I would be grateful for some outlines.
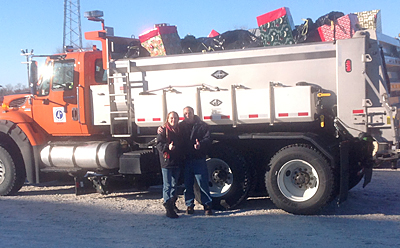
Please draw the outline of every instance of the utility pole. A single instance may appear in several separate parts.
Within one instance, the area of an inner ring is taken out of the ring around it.
[[[80,0],[64,0],[64,17],[63,40],[63,50],[65,53],[67,49],[82,49],[82,35],[81,30],[80,7]]]

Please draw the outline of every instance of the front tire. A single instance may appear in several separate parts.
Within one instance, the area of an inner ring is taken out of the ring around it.
[[[285,147],[275,154],[270,163],[270,170],[266,173],[265,180],[267,190],[270,197],[273,202],[277,207],[294,214],[314,214],[331,200],[334,193],[335,187],[333,172],[328,162],[323,155],[308,145],[297,144]]]
[[[7,195],[14,195],[20,190],[24,183],[25,179],[25,172],[22,168],[18,168],[13,159],[7,150],[0,146],[0,195],[4,196]]]

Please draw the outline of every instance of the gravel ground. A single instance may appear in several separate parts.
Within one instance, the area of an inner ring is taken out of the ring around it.
[[[213,216],[204,216],[200,206],[196,206],[196,212],[192,217],[182,213],[178,219],[170,219],[166,217],[162,205],[161,187],[154,187],[142,192],[129,191],[113,193],[108,195],[94,194],[75,196],[73,185],[61,186],[53,184],[41,185],[25,185],[17,196],[0,197],[0,247],[224,247],[325,247],[389,247],[400,247],[400,170],[376,169],[371,183],[364,190],[361,183],[349,192],[349,199],[339,207],[335,204],[328,205],[321,214],[312,216],[296,216],[277,209],[267,197],[249,198],[241,209],[221,212],[217,210]],[[183,199],[181,195],[178,202],[179,209],[184,209]]]

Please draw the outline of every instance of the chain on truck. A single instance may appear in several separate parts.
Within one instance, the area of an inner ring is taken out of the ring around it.
[[[209,183],[215,209],[233,209],[254,193],[268,195],[277,207],[295,214],[314,214],[330,201],[343,202],[347,197],[347,192],[364,178],[364,187],[371,179],[373,167],[384,162],[396,163],[399,155],[399,98],[389,87],[400,83],[400,41],[370,30],[359,31],[350,39],[272,47],[265,47],[152,57],[143,57],[139,39],[108,36],[101,15],[88,18],[102,23],[102,30],[84,33],[87,40],[101,41],[102,51],[94,47],[89,51],[69,51],[47,57],[45,68],[39,78],[35,55],[29,54],[31,94],[5,96],[0,115],[0,195],[16,194],[25,182],[38,183],[53,180],[61,173],[73,176],[76,182],[76,194],[82,194],[94,190],[104,193],[111,192],[113,184],[144,188],[161,183],[160,168],[154,147],[157,127],[163,124],[167,113],[173,110],[180,113],[185,106],[193,106],[197,115],[210,126],[213,143],[208,155]]]

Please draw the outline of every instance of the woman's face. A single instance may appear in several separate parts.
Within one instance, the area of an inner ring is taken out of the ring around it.
[[[168,118],[167,122],[168,120],[169,125],[172,125],[170,126],[175,127],[178,123],[179,118],[178,117],[176,114],[172,113],[170,114],[169,114]]]

